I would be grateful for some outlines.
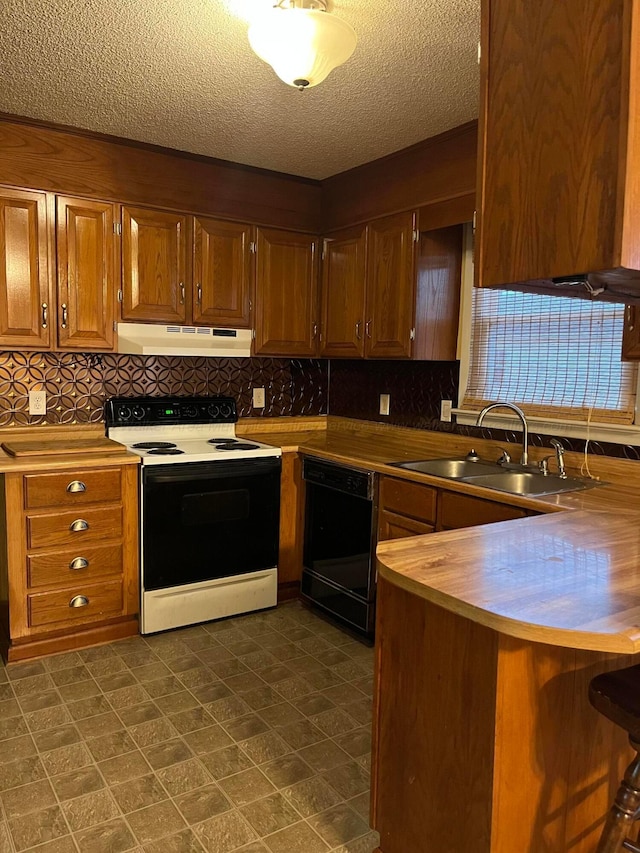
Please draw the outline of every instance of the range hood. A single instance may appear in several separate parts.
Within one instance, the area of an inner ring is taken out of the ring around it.
[[[218,328],[134,323],[119,323],[117,329],[117,352],[146,355],[225,357],[248,357],[251,353],[252,331],[245,329],[222,329]]]

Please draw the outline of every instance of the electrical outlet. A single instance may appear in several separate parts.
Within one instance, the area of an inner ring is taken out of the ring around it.
[[[390,394],[380,394],[379,407],[379,411],[380,415],[388,416],[390,413]]]
[[[265,387],[253,387],[253,408],[265,408]]]
[[[29,415],[46,415],[46,391],[42,390],[29,390]]]
[[[441,409],[440,420],[446,422],[451,422],[452,416],[452,400],[441,400]]]

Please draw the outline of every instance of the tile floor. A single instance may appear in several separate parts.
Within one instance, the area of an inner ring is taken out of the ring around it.
[[[138,637],[95,648],[0,668],[0,853],[34,850],[40,853],[118,853],[128,850],[149,853],[301,853],[371,853],[379,839],[368,827],[369,761],[373,651],[295,602],[277,609],[144,638]]]

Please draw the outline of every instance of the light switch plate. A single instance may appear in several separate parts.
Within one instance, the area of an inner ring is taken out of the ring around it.
[[[379,413],[382,415],[388,416],[390,413],[390,394],[380,394]]]
[[[452,400],[441,400],[441,411],[440,420],[446,422],[451,422],[452,414]]]
[[[253,387],[253,408],[265,408],[265,387]]]
[[[46,391],[42,390],[29,390],[29,415],[46,415]]]

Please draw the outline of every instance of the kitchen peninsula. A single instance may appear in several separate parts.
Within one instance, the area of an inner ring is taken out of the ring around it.
[[[637,515],[590,511],[549,515],[379,545],[377,678],[374,747],[373,825],[381,832],[380,853],[446,850],[450,853],[510,853],[514,851],[591,853],[630,754],[625,734],[595,712],[587,700],[588,681],[599,672],[629,665],[640,651],[640,536]]]

